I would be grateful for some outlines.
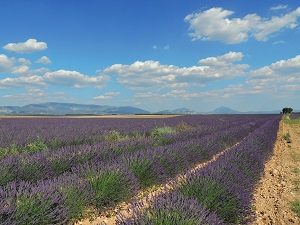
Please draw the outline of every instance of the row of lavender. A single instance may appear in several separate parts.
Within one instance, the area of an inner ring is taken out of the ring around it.
[[[294,119],[300,119],[300,113],[294,113],[290,114],[290,119],[296,120]]]
[[[149,224],[242,224],[246,224],[254,220],[254,210],[251,208],[253,197],[254,188],[262,174],[264,169],[264,164],[273,152],[274,144],[276,140],[280,116],[269,121],[251,134],[242,142],[220,157],[215,161],[205,167],[189,173],[183,182],[175,182],[175,188],[165,193],[148,198],[146,205],[139,203],[132,204],[132,215],[128,216],[120,215],[117,223],[125,225]]]
[[[207,135],[200,135],[201,128],[192,130],[198,131],[199,137],[191,136],[187,140],[188,135],[171,134],[167,136],[172,141],[170,145],[154,147],[150,144],[140,148],[144,139],[119,143],[112,144],[108,150],[101,152],[101,148],[93,148],[87,145],[70,147],[70,155],[72,160],[66,162],[60,158],[68,160],[66,148],[60,156],[57,151],[52,157],[59,160],[54,168],[63,168],[67,165],[68,170],[62,169],[63,173],[59,173],[53,177],[53,171],[43,163],[41,153],[48,153],[43,156],[51,158],[51,151],[47,151],[31,155],[22,154],[5,158],[1,163],[20,157],[18,161],[6,170],[2,170],[0,174],[4,174],[0,180],[10,177],[0,190],[0,223],[5,224],[64,224],[84,216],[86,208],[94,207],[100,209],[130,198],[135,195],[140,188],[145,188],[157,183],[163,182],[168,178],[194,164],[208,159],[218,152],[242,139],[249,133],[271,118],[269,117],[253,116],[251,123],[246,116],[244,122],[230,122],[232,126],[227,125],[223,129]],[[89,155],[90,162],[86,162],[86,157],[79,157],[90,151],[94,153]],[[29,156],[34,160],[27,163]],[[135,145],[137,151],[131,152]],[[76,162],[78,155],[81,162]],[[125,149],[123,153],[119,154],[121,149]],[[117,154],[110,154],[116,150]],[[102,142],[96,145],[101,147]]]
[[[176,149],[181,150],[191,148],[191,146],[203,145],[201,137],[206,136],[206,142],[213,146],[214,144],[214,138],[207,135],[212,134],[216,136],[224,142],[223,148],[234,143],[230,136],[232,130],[243,128],[245,131],[241,133],[243,136],[257,127],[267,119],[267,117],[255,116],[251,117],[244,117],[244,120],[228,123],[229,122],[220,123],[218,121],[210,121],[210,126],[199,125],[192,129],[180,132],[170,134],[166,134],[160,137],[154,137],[132,138],[119,142],[111,143],[103,142],[88,144],[67,146],[60,148],[46,150],[32,154],[25,153],[14,155],[10,155],[0,160],[1,167],[0,170],[0,187],[12,181],[17,181],[21,180],[33,182],[37,182],[38,180],[56,177],[66,172],[70,172],[73,167],[92,161],[107,162],[113,159],[117,159],[134,154],[144,154],[144,152],[152,152],[160,151],[166,153]],[[202,157],[205,158],[206,152],[202,152]],[[199,154],[200,150],[199,148],[196,153]]]
[[[0,148],[5,148],[13,146],[11,145],[21,146],[25,146],[38,140],[44,143],[50,148],[78,144],[99,142],[104,140],[104,134],[110,131],[114,130],[130,136],[135,136],[137,133],[147,137],[151,131],[156,127],[169,126],[173,127],[183,121],[194,126],[209,127],[213,126],[215,127],[234,124],[239,124],[240,120],[245,121],[245,115],[227,116],[207,115],[205,116],[182,116],[162,119],[158,118],[129,118],[125,119],[109,118],[35,118],[4,118],[0,119]],[[248,120],[253,119],[249,115]]]

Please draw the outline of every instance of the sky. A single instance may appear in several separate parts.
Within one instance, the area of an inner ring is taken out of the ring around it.
[[[22,106],[30,103],[61,102],[118,106],[133,106],[152,112],[169,109],[186,108],[199,112],[208,112],[222,105],[240,111],[280,110],[285,107],[300,109],[300,2],[293,0],[275,0],[271,1],[251,0],[126,0],[0,0],[0,105]]]

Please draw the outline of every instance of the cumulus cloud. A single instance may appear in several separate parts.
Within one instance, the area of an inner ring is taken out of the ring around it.
[[[295,93],[298,93],[300,89],[300,54],[292,58],[284,60],[280,60],[269,65],[258,69],[247,72],[246,81],[236,84],[231,84],[223,88],[216,88],[204,91],[191,92],[191,89],[183,89],[181,88],[173,89],[164,93],[150,92],[138,93],[134,95],[134,99],[140,102],[144,101],[155,102],[159,102],[162,104],[170,99],[195,100],[219,101],[221,100],[247,96],[251,95],[262,96],[266,97],[271,96],[275,99],[284,96],[295,96]],[[231,52],[221,56],[207,58],[199,61],[206,65],[213,65],[213,64],[222,66],[227,63],[231,63],[242,59],[242,54],[237,52]]]
[[[250,71],[250,75],[249,79],[271,79],[274,81],[279,81],[284,80],[288,82],[291,81],[291,82],[295,80],[300,80],[300,75],[299,77],[300,71],[300,54],[295,57],[290,59],[285,60],[281,60],[271,64],[271,65],[260,68],[259,69]]]
[[[46,68],[41,68],[33,70],[32,69],[31,70],[29,66],[31,63],[30,61],[24,58],[15,59],[14,57],[10,58],[8,57],[4,54],[0,54],[0,73],[10,73],[19,76],[29,76],[40,75],[50,70]]]
[[[46,56],[42,56],[41,58],[36,61],[36,63],[47,64],[51,64],[51,60],[47,57]]]
[[[300,16],[300,6],[297,9],[280,17],[262,18],[255,14],[249,14],[242,18],[230,18],[235,12],[221,8],[212,8],[202,12],[193,13],[186,16],[184,20],[190,24],[189,30],[192,40],[219,41],[231,44],[235,44],[247,41],[250,37],[254,37],[257,41],[267,41],[272,34],[286,28],[293,29],[298,26],[297,21]]]
[[[108,92],[103,95],[97,96],[93,98],[96,100],[104,100],[111,99],[116,96],[119,96],[120,94],[120,92]]]
[[[0,73],[10,73],[8,74],[19,76],[18,78],[9,77],[4,79],[0,80],[0,88],[3,89],[25,87],[33,87],[49,85],[58,85],[79,88],[90,86],[97,88],[102,88],[106,83],[109,79],[109,77],[103,74],[98,76],[88,76],[80,73],[76,71],[60,70],[52,72],[49,72],[49,69],[44,67],[32,70],[29,66],[31,62],[23,58],[18,59],[10,58],[3,54],[0,54]]]
[[[107,68],[102,72],[105,74],[114,74],[118,75],[117,81],[132,89],[159,88],[182,87],[186,87],[192,83],[195,85],[202,85],[211,81],[231,79],[232,78],[245,75],[245,70],[249,68],[249,65],[245,64],[235,64],[243,58],[243,54],[239,52],[230,52],[224,55],[216,57],[210,57],[199,61],[200,66],[184,67],[180,67],[172,65],[164,65],[157,61],[153,61],[151,60],[143,62],[137,61],[130,65],[115,64]]]
[[[25,77],[11,78],[7,78],[0,80],[0,89],[1,89],[20,88],[38,86],[44,86],[46,85],[44,82],[42,77],[40,76],[31,76],[29,77]]]
[[[14,59],[16,58],[10,58],[8,57],[4,54],[0,54],[0,73],[4,73],[9,72],[11,71],[14,64],[16,60]]]
[[[109,79],[109,77],[105,75],[95,76],[88,76],[80,73],[76,71],[60,70],[57,71],[45,73],[43,77],[43,81],[48,84],[64,86],[67,86],[77,88],[81,88],[89,86],[93,86],[97,88],[102,88],[106,83]]]
[[[295,57],[290,59],[285,60],[281,60],[264,67],[255,70],[251,70],[249,73],[245,83],[237,85],[232,85],[222,91],[225,92],[229,95],[233,95],[229,93],[234,93],[239,95],[252,94],[268,94],[273,96],[275,93],[280,96],[289,92],[297,91],[300,86],[300,75],[299,77],[300,69],[300,54]]]
[[[37,42],[37,40],[35,39],[29,39],[25,42],[17,43],[10,43],[4,46],[3,48],[11,52],[23,54],[24,53],[30,53],[39,51],[47,49],[47,44],[44,42]]]
[[[31,64],[31,61],[24,58],[19,58],[18,61],[19,62],[22,64],[29,65]]]

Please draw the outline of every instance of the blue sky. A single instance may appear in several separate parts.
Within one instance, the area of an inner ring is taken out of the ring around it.
[[[138,0],[63,0],[1,0],[0,19],[0,105],[22,105],[52,101],[119,106],[134,106],[153,112],[166,109],[173,109],[185,107],[200,112],[210,111],[220,106],[226,106],[240,111],[263,110],[281,110],[284,106],[299,109],[300,85],[300,5],[298,1],[290,0],[259,1],[255,0],[234,1],[208,0],[154,0],[150,1]]]

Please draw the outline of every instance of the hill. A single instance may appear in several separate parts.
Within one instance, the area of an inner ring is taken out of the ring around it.
[[[53,102],[46,102],[48,103],[35,104],[31,104],[20,107],[18,106],[0,106],[0,114],[21,115],[55,115],[78,114],[91,114],[95,115],[104,114],[149,114],[149,112],[142,109],[129,106],[123,106],[119,107],[111,106],[106,106],[87,104],[62,103]]]

